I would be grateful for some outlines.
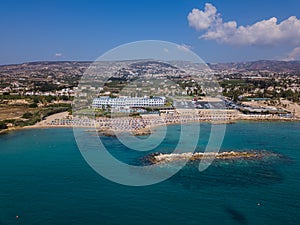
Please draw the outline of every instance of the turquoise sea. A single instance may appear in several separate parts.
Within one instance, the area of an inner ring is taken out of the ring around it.
[[[0,225],[25,224],[38,225],[80,224],[84,225],[121,224],[127,225],[186,224],[273,224],[300,224],[300,123],[292,122],[239,122],[239,123],[227,125],[226,135],[221,150],[233,150],[237,151],[252,150],[268,150],[282,155],[282,157],[270,160],[250,160],[216,161],[206,170],[200,173],[197,169],[197,165],[189,164],[173,177],[159,184],[141,187],[132,187],[117,184],[107,180],[99,175],[86,163],[77,147],[72,129],[61,128],[22,130],[0,135]],[[133,164],[142,163],[142,157],[144,153],[131,151],[122,146],[114,137],[100,137],[114,156]],[[179,132],[179,125],[175,125],[168,128],[168,134],[166,138],[156,151],[171,151]],[[200,149],[205,146],[210,128],[209,124],[202,124],[201,131],[204,135],[200,137],[198,145]]]

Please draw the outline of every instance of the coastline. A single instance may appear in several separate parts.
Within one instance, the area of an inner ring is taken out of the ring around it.
[[[174,125],[178,124],[199,123],[208,123],[216,125],[219,124],[233,124],[239,122],[300,122],[300,118],[281,118],[267,117],[263,118],[251,117],[240,117],[228,119],[220,120],[208,120],[210,119],[202,120],[196,120],[198,121],[193,120],[187,121],[189,120],[181,121],[167,121],[167,122],[148,125],[142,128],[134,129],[128,129],[120,130],[109,128],[103,128],[95,126],[89,125],[83,125],[61,124],[53,124],[52,125],[53,121],[62,120],[69,117],[68,112],[63,112],[54,114],[37,123],[33,125],[21,127],[20,126],[16,127],[10,127],[6,129],[0,130],[0,134],[4,134],[15,131],[19,130],[28,129],[38,129],[61,128],[75,128],[94,129],[92,130],[87,130],[87,132],[97,132],[104,135],[109,136],[115,136],[115,133],[130,132],[135,136],[139,136],[151,134],[152,129],[162,126]],[[132,118],[133,121],[137,119]]]

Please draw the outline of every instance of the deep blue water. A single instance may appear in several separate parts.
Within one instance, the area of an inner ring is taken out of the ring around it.
[[[236,161],[214,162],[208,169],[201,173],[197,169],[197,165],[189,164],[173,177],[161,183],[155,185],[142,187],[133,187],[120,185],[107,180],[100,176],[85,162],[78,149],[71,128],[22,130],[0,136],[0,224],[50,224],[140,224],[253,224],[300,224],[300,123],[290,123],[274,122],[270,123],[252,122],[240,122],[236,124],[228,125],[222,149],[227,150],[266,150],[281,154],[285,157],[272,160],[262,161]],[[110,150],[112,155],[133,164],[139,164],[143,153],[131,151],[125,148],[113,137],[101,137]],[[175,125],[168,128],[169,134],[162,144],[155,151],[171,151],[178,137],[179,126]],[[204,124],[202,128],[202,135],[199,141],[199,149],[206,145],[209,125]]]

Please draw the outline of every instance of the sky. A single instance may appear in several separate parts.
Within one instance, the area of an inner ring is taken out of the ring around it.
[[[1,0],[0,17],[0,65],[37,61],[54,61],[63,60],[92,61],[111,49],[130,42],[146,40],[159,40],[177,43],[190,49],[198,55],[206,62],[234,62],[251,61],[263,59],[278,60],[300,60],[300,1],[296,0],[275,1],[271,0],[232,0],[228,1],[220,0],[203,1],[199,0],[142,0],[138,1],[110,0],[47,1],[21,0]]]

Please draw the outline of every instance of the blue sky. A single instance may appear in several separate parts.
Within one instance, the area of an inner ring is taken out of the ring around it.
[[[134,41],[147,40],[160,40],[173,42],[190,46],[192,50],[207,62],[248,61],[262,59],[300,59],[300,4],[299,0],[287,0],[283,1],[259,0],[244,1],[236,0],[227,1],[221,0],[212,1],[178,0],[151,0],[129,1],[120,0],[76,1],[26,1],[2,0],[0,11],[0,64],[7,64],[33,61],[56,60],[94,60],[107,51],[119,45]],[[277,20],[272,24],[260,21],[267,20],[275,16]],[[283,21],[288,20],[291,16],[295,16],[289,23],[278,26]],[[206,3],[210,3],[210,7],[205,9]],[[236,28],[233,23],[226,24],[230,21],[235,21]],[[206,21],[208,13],[212,17]],[[257,22],[260,26],[251,26]],[[193,8],[199,10],[192,13]],[[188,18],[189,13],[193,14]]]

